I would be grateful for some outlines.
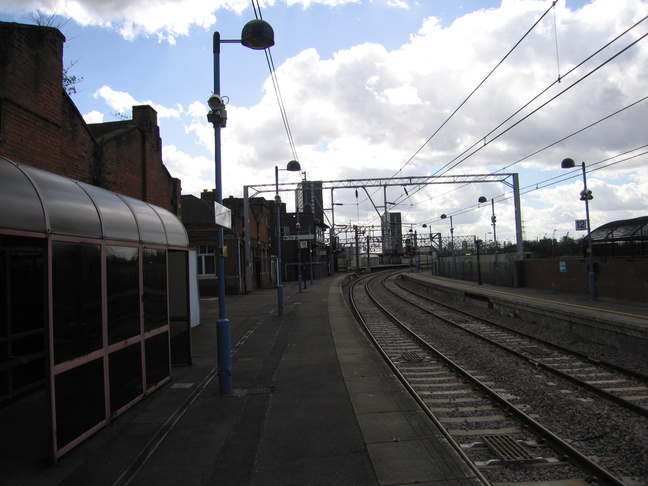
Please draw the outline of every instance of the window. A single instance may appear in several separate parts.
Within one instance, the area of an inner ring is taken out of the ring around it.
[[[54,354],[54,360],[56,364],[71,360],[102,348],[101,279],[100,245],[55,241],[52,246],[52,263]]]
[[[197,253],[197,270],[198,276],[215,276],[215,247],[210,245],[199,245]]]
[[[114,344],[140,334],[139,255],[138,247],[108,246],[106,250],[107,285],[108,321],[108,332],[109,344]]]

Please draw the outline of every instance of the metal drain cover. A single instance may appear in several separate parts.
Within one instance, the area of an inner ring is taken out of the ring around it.
[[[483,441],[504,463],[527,462],[535,462],[543,459],[530,454],[532,453],[524,447],[509,435],[491,435],[489,436],[482,436]]]
[[[417,353],[413,352],[406,352],[401,355],[403,360],[413,362],[419,362],[423,360]]]

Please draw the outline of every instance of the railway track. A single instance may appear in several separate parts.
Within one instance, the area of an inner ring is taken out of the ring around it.
[[[628,409],[637,414],[648,418],[648,377],[630,370],[598,360],[566,348],[509,328],[496,322],[484,318],[452,305],[431,298],[411,286],[405,286],[397,276],[385,281],[386,288],[403,300],[443,320],[447,323],[462,329],[478,338],[553,374],[614,403]]]
[[[464,327],[458,331],[464,334],[463,351],[452,350],[460,339],[453,338],[443,347],[447,334],[440,337],[438,325],[449,326],[448,321],[464,324],[475,319],[446,308],[440,308],[438,303],[431,303],[421,296],[411,297],[411,289],[397,288],[395,282],[382,276],[360,279],[350,291],[350,300],[356,314],[395,371],[428,413],[488,481],[492,483],[552,482],[569,481],[573,484],[627,485],[643,483],[630,481],[624,474],[616,474],[601,465],[601,459],[580,451],[574,444],[574,438],[562,438],[539,421],[537,407],[532,403],[521,403],[515,390],[501,384],[493,370],[462,359],[462,355],[473,354],[467,347],[491,354],[494,345],[489,343],[487,352],[482,344],[476,344],[475,329],[468,335]],[[528,355],[509,354],[509,359],[515,359],[518,365],[505,361],[498,373],[509,373],[519,365],[537,369],[534,373],[546,373]],[[570,400],[590,400],[589,395],[580,397],[575,392]],[[556,394],[566,393],[563,386],[555,386],[552,391]],[[552,360],[560,360],[553,350]],[[441,324],[430,324],[433,319]],[[503,353],[499,345],[497,353]],[[435,314],[444,314],[443,319]]]

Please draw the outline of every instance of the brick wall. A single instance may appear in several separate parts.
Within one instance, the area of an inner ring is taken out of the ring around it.
[[[597,276],[596,281],[597,293],[600,298],[618,299],[644,302],[648,300],[648,259],[640,258],[634,260],[618,259],[594,259],[597,266]],[[522,285],[526,287],[551,290],[558,292],[580,293],[585,295],[589,294],[589,279],[588,260],[582,259],[564,259],[564,271],[561,271],[560,260],[526,260],[518,262],[522,269],[523,280]]]
[[[101,124],[87,125],[73,102],[62,87],[63,69],[62,61],[64,37],[57,29],[12,23],[0,22],[0,154],[15,162],[33,166],[157,205],[181,216],[180,194],[181,188],[180,181],[170,176],[162,161],[160,138],[156,112],[149,106],[133,106],[133,120]]]

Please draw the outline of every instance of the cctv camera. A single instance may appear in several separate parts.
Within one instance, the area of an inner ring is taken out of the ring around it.
[[[219,109],[220,107],[224,105],[222,97],[216,94],[212,94],[209,99],[208,102],[210,109],[214,111]]]

